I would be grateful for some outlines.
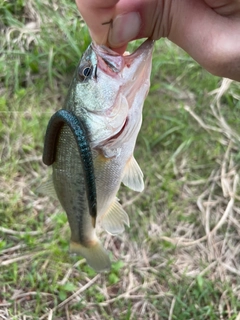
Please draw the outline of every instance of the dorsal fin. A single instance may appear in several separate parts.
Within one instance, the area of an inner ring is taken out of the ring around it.
[[[48,180],[44,182],[38,187],[36,191],[41,194],[43,194],[47,196],[54,197],[52,198],[58,199],[54,186],[53,182],[52,175],[51,176]]]

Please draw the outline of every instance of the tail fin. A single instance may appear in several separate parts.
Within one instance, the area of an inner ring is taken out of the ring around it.
[[[108,255],[107,251],[103,248],[102,244],[98,241],[95,242],[92,246],[88,247],[86,247],[78,243],[71,241],[70,246],[70,251],[77,254],[82,255],[86,260],[90,267],[92,267],[96,272],[100,272],[109,270],[111,266],[111,262]]]

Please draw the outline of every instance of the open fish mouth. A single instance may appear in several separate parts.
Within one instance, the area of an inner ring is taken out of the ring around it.
[[[147,54],[152,50],[154,44],[154,40],[148,39],[147,39],[132,53],[125,52],[123,55],[118,54],[118,53],[110,48],[103,45],[97,45],[94,43],[91,44],[92,49],[94,50],[97,55],[103,58],[106,58],[106,55],[116,57],[130,57],[133,59],[135,59],[137,55],[138,56],[144,53]]]
[[[93,51],[95,52],[98,58],[98,67],[104,71],[109,73],[109,69],[114,73],[120,73],[125,68],[130,68],[135,65],[141,70],[143,65],[145,65],[145,61],[152,58],[151,54],[153,49],[154,40],[148,39],[140,45],[134,52],[130,54],[126,52],[124,55],[120,55],[116,52],[109,48],[105,46],[100,46],[93,43],[92,46]]]
[[[125,58],[128,59],[132,59],[132,60],[137,58],[138,57],[142,55],[143,56],[150,56],[148,55],[152,52],[154,44],[154,40],[148,39],[144,41],[133,53],[124,55]]]

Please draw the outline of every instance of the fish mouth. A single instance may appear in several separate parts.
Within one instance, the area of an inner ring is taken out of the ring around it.
[[[133,53],[124,55],[124,56],[127,60],[129,57],[130,59],[134,59],[139,56],[142,55],[147,56],[152,52],[155,41],[150,39],[148,39],[144,41]]]
[[[125,67],[130,68],[134,65],[138,64],[140,66],[139,59],[143,64],[147,59],[152,57],[152,52],[154,44],[154,40],[147,39],[132,53],[130,54],[126,52],[122,55],[119,54],[108,47],[104,46],[97,45],[94,43],[92,43],[92,48],[98,58],[98,67],[104,71],[109,73],[118,73],[122,72]]]
[[[150,39],[146,39],[133,53],[129,54],[130,53],[125,53],[122,55],[121,55],[115,51],[108,47],[103,45],[98,45],[93,42],[91,45],[92,49],[94,50],[96,54],[104,58],[108,55],[115,57],[134,57],[139,55],[143,53],[141,52],[151,51],[155,42],[155,41]]]

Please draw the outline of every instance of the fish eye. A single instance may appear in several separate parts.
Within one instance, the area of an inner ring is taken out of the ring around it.
[[[85,77],[89,77],[91,75],[92,69],[93,68],[87,67],[85,68],[84,68],[83,72],[82,72]]]
[[[78,73],[79,80],[82,81],[86,80],[90,77],[91,77],[93,69],[93,66],[87,65],[89,66],[84,66],[79,68]]]

